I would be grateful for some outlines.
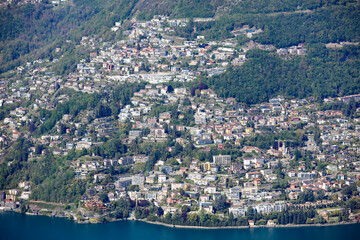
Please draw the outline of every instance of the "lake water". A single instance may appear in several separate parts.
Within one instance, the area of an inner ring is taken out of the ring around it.
[[[343,225],[339,226],[279,228],[241,229],[186,229],[172,228],[135,221],[124,221],[101,224],[77,224],[69,220],[58,218],[52,218],[44,216],[30,216],[8,212],[0,212],[0,240],[30,239],[43,240],[62,239],[60,240],[80,239],[93,240],[111,239],[142,240],[167,240],[171,239],[192,240],[236,240],[234,239],[259,240],[271,239],[278,240],[309,240],[313,239],[320,240],[324,239],[329,240],[341,239],[342,240],[351,239],[353,240],[360,239],[360,224]]]

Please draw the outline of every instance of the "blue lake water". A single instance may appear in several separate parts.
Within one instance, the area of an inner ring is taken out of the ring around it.
[[[77,224],[69,220],[58,218],[52,218],[44,216],[30,216],[7,212],[0,212],[0,240],[31,239],[41,240],[58,239],[64,240],[73,239],[100,240],[104,239],[149,240],[177,239],[186,240],[216,240],[220,239],[227,240],[243,239],[250,240],[263,240],[267,239],[282,240],[302,240],[321,239],[332,240],[339,239],[344,240],[348,239],[355,240],[360,239],[360,224],[356,224],[335,226],[313,227],[275,228],[247,229],[188,229],[172,228],[135,221],[122,221],[103,224]]]

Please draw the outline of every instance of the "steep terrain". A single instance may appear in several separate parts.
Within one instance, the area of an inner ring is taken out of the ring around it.
[[[63,56],[61,61],[54,66],[55,73],[61,75],[73,71],[76,64],[79,60],[88,57],[88,50],[75,47],[80,41],[83,36],[96,36],[102,41],[114,42],[123,38],[122,31],[131,28],[130,21],[139,20],[149,20],[155,15],[166,15],[172,18],[215,18],[217,21],[201,22],[190,22],[187,27],[178,28],[175,34],[190,40],[201,34],[208,40],[219,40],[235,37],[231,32],[245,25],[265,30],[261,33],[253,36],[252,40],[264,44],[272,44],[277,48],[288,47],[300,44],[319,44],[344,42],[360,42],[360,6],[358,2],[353,0],[336,0],[332,1],[318,0],[314,1],[308,0],[297,1],[283,0],[252,1],[248,0],[240,1],[212,0],[183,0],[179,1],[169,0],[108,0],[104,1],[96,0],[73,0],[56,5],[46,2],[32,4],[23,4],[19,1],[14,1],[10,4],[0,7],[0,74],[32,60],[53,58]],[[312,58],[305,61],[306,69],[313,73],[299,79],[314,82],[314,72],[322,71],[328,76],[326,81],[314,85],[319,86],[333,86],[332,89],[326,88],[318,93],[311,91],[304,90],[305,94],[287,94],[295,97],[315,94],[319,97],[354,93],[358,88],[355,81],[359,76],[357,69],[358,62],[357,49],[349,49],[345,51],[345,55],[327,50],[322,51],[324,45],[319,45],[311,49],[317,49]],[[290,82],[300,77],[304,71],[294,77],[292,69],[299,69],[298,60],[283,63],[275,59],[283,72],[281,76],[274,69],[264,72],[263,79],[276,79],[284,84],[276,84],[283,87],[273,89],[286,94],[290,92],[299,92],[297,87],[292,88],[295,84]],[[234,89],[243,89],[248,82],[244,83],[244,74],[258,76],[259,70],[256,66],[263,66],[267,58],[263,58],[259,64],[252,65],[253,70],[249,72],[249,68],[251,61],[244,66],[245,71],[237,70],[230,75],[233,80],[237,76],[231,83],[235,86],[233,90],[218,88],[222,96],[233,96],[250,103],[257,102],[261,99],[246,100],[237,93],[233,93]],[[225,74],[218,83],[215,79],[207,81],[211,86],[225,85],[230,84]],[[339,87],[338,80],[343,73],[341,69],[345,69],[345,87]],[[116,32],[108,31],[117,22],[122,22],[121,31]],[[247,40],[238,36],[239,45],[244,44]],[[265,94],[264,100],[275,93]],[[337,56],[329,58],[329,54]],[[303,86],[310,86],[308,82]],[[293,89],[288,91],[283,89]]]

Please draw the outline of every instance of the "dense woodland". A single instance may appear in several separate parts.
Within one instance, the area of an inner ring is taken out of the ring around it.
[[[269,52],[258,50],[249,51],[246,56],[250,59],[243,66],[239,67],[230,68],[223,74],[209,78],[200,79],[212,88],[216,90],[221,97],[235,97],[237,101],[250,104],[265,102],[270,98],[275,96],[281,94],[289,98],[304,98],[312,96],[318,100],[322,100],[323,98],[356,94],[360,92],[360,86],[358,82],[360,65],[358,58],[360,51],[359,46],[347,46],[340,50],[331,50],[320,44],[309,45],[309,52],[307,56],[293,58],[288,60],[284,60],[279,57],[273,52]],[[229,84],[233,87],[228,88]]]
[[[222,16],[216,21],[195,24],[198,35],[203,35],[208,39],[222,39],[234,36],[229,32],[245,25],[252,27],[256,27],[265,30],[261,34],[254,36],[254,40],[264,44],[274,44],[276,48],[296,45],[299,43],[324,43],[346,41],[359,41],[359,37],[360,27],[358,23],[360,19],[359,12],[359,4],[348,4],[346,5],[334,5],[313,10],[309,12],[273,13],[275,14],[242,14],[236,13]]]
[[[116,37],[107,31],[116,21],[120,21],[128,18],[133,7],[136,2],[131,0],[113,1],[100,1],[94,0],[88,1],[74,0],[73,5],[63,4],[59,6],[55,6],[48,1],[44,1],[40,4],[33,4],[17,5],[17,0],[8,5],[0,8],[0,57],[0,73],[4,72],[28,61],[39,59],[48,59],[54,52],[54,48],[61,48],[64,55],[64,60],[60,63],[65,66],[58,66],[57,73],[61,74],[70,72],[78,61],[84,57],[84,52],[75,48],[73,43],[79,43],[82,36],[98,34],[105,40]],[[68,44],[70,40],[73,44]]]

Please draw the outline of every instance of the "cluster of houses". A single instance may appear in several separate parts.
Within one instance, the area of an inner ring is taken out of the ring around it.
[[[304,49],[304,44],[299,44],[298,46],[294,46],[287,48],[283,48],[277,49],[277,54],[280,55],[306,55],[307,53],[307,51],[305,47]]]
[[[50,151],[55,155],[67,155],[71,150],[84,151],[102,145],[103,137],[113,138],[125,124],[132,127],[121,140],[123,144],[128,145],[137,140],[154,144],[161,142],[172,141],[184,148],[190,144],[197,152],[204,153],[205,159],[194,157],[183,159],[181,154],[156,163],[154,169],[134,174],[119,175],[110,183],[102,170],[124,166],[134,169],[150,163],[147,154],[135,155],[131,153],[120,155],[110,160],[87,155],[71,162],[76,179],[85,180],[92,173],[92,183],[82,198],[82,206],[89,209],[106,209],[109,204],[100,201],[100,194],[106,193],[110,202],[126,197],[136,200],[154,201],[167,212],[174,212],[184,205],[213,212],[213,201],[223,195],[231,205],[229,211],[235,216],[244,216],[249,205],[261,213],[284,210],[296,200],[302,191],[324,191],[329,201],[320,205],[332,204],[342,197],[339,192],[343,187],[359,181],[360,176],[359,145],[360,118],[350,119],[337,110],[319,110],[313,99],[288,100],[281,96],[272,99],[268,102],[246,107],[232,98],[220,99],[213,89],[200,89],[194,94],[184,86],[169,90],[168,82],[187,82],[204,72],[210,76],[224,72],[227,64],[240,65],[246,61],[246,50],[256,48],[272,51],[273,46],[250,42],[238,53],[233,39],[220,42],[207,42],[201,35],[194,41],[180,41],[165,34],[174,31],[174,27],[187,25],[187,19],[171,20],[163,16],[156,16],[153,20],[145,22],[134,22],[130,30],[124,31],[128,38],[113,45],[104,43],[92,37],[83,37],[80,44],[86,47],[99,47],[99,52],[91,52],[89,61],[83,60],[78,64],[75,72],[61,78],[48,71],[52,61],[37,60],[15,70],[25,75],[24,80],[1,80],[0,85],[0,106],[18,104],[42,94],[28,106],[18,106],[11,110],[8,116],[1,120],[0,147],[4,149],[23,135],[35,144],[29,150],[29,160],[40,157]],[[107,92],[110,87],[120,83],[146,81],[146,88],[134,93],[130,104],[122,106],[117,117],[97,117],[94,109],[87,109],[79,113],[75,119],[67,113],[57,122],[53,130],[38,137],[30,136],[34,115],[42,123],[48,120],[38,112],[43,109],[53,111],[57,104],[70,100],[67,94],[55,94],[59,89],[68,88],[88,93]],[[246,143],[250,139],[263,134],[288,132],[307,135],[299,146],[293,146],[291,138],[279,140],[272,146],[256,147]],[[31,183],[21,182],[18,188],[0,192],[0,207],[16,208],[19,199],[27,200],[31,194]],[[281,55],[307,54],[303,46],[276,50]],[[272,187],[280,178],[279,169],[289,184],[284,192]],[[294,167],[295,150],[306,151],[312,156],[311,161],[298,159]],[[257,29],[244,28],[233,32],[250,37],[262,31]],[[210,152],[237,149],[242,154],[216,154],[209,156]],[[156,111],[160,106],[176,106],[175,111]],[[319,139],[315,139],[313,130],[317,126],[321,132]],[[111,31],[119,31],[123,25],[117,22]],[[349,96],[326,101],[349,101]],[[168,146],[168,153],[176,152],[176,146]],[[39,152],[35,145],[45,146]],[[196,21],[212,21],[212,19],[196,19]],[[353,99],[358,100],[359,96],[354,94]],[[179,135],[170,135],[173,130]]]
[[[213,90],[208,89],[200,91],[201,96],[191,96],[187,88],[175,88],[173,92],[167,92],[167,86],[162,84],[154,85],[148,84],[144,89],[135,93],[129,105],[124,106],[118,117],[118,125],[130,121],[132,128],[122,142],[128,144],[137,139],[156,143],[168,140],[170,137],[165,127],[172,127],[185,134],[189,134],[190,138],[176,138],[175,141],[184,147],[191,142],[199,151],[208,152],[214,147],[220,150],[230,147],[239,148],[245,154],[241,157],[219,154],[205,160],[193,159],[189,165],[185,164],[181,158],[176,158],[176,164],[170,164],[166,161],[157,162],[153,171],[143,174],[119,176],[114,183],[100,184],[107,174],[96,174],[106,168],[126,165],[134,167],[138,164],[148,164],[148,155],[123,156],[115,159],[80,159],[72,163],[78,179],[85,179],[90,172],[95,172],[94,181],[99,184],[83,197],[82,202],[89,208],[96,206],[107,207],[99,202],[99,193],[106,191],[111,202],[125,196],[135,200],[154,200],[167,211],[173,211],[185,204],[213,212],[212,202],[219,196],[225,196],[232,204],[230,211],[236,216],[243,216],[250,205],[259,212],[281,211],[291,204],[291,200],[296,200],[302,191],[323,191],[328,193],[332,190],[339,190],[359,180],[360,174],[360,164],[358,160],[359,148],[357,144],[358,134],[356,120],[351,120],[343,116],[342,112],[333,110],[319,111],[311,99],[288,101],[281,97],[272,99],[268,102],[247,108],[238,105],[234,99],[219,100]],[[308,133],[308,139],[301,149],[311,152],[314,157],[309,166],[303,160],[295,167],[291,167],[290,162],[294,159],[293,150],[290,143],[280,142],[266,150],[251,146],[242,146],[241,140],[261,133],[265,127],[279,132],[287,130],[301,123],[304,129],[310,129],[316,125],[321,129],[322,151],[315,142],[312,133]],[[277,170],[280,161],[284,165],[282,171],[289,182],[289,187],[284,190],[290,202],[279,202],[281,194],[280,190],[269,190],[269,185],[279,180]],[[150,116],[151,110],[158,103],[169,105],[178,103],[178,113],[174,117],[173,112],[161,112],[156,116]],[[193,119],[190,125],[171,124],[176,120],[184,118],[183,113],[187,108],[193,112]],[[112,118],[98,118],[88,125],[92,127],[107,124],[116,125]],[[337,138],[330,140],[325,139],[327,135],[341,136],[344,132],[348,133],[349,139]],[[90,147],[99,143],[87,137]],[[140,186],[137,191],[127,189],[132,185]],[[325,169],[317,169],[320,163],[326,165]],[[180,193],[180,189],[185,190],[186,197]],[[188,105],[180,104],[189,99]],[[173,151],[175,147],[169,147],[169,152]],[[321,200],[320,206],[325,204]],[[330,200],[327,204],[334,204]],[[264,202],[260,205],[254,203]]]
[[[0,191],[0,210],[12,210],[16,209],[20,207],[20,201],[18,200],[27,200],[30,198],[31,192],[31,186],[30,182],[26,181],[18,183],[18,188],[9,190],[7,191]]]

